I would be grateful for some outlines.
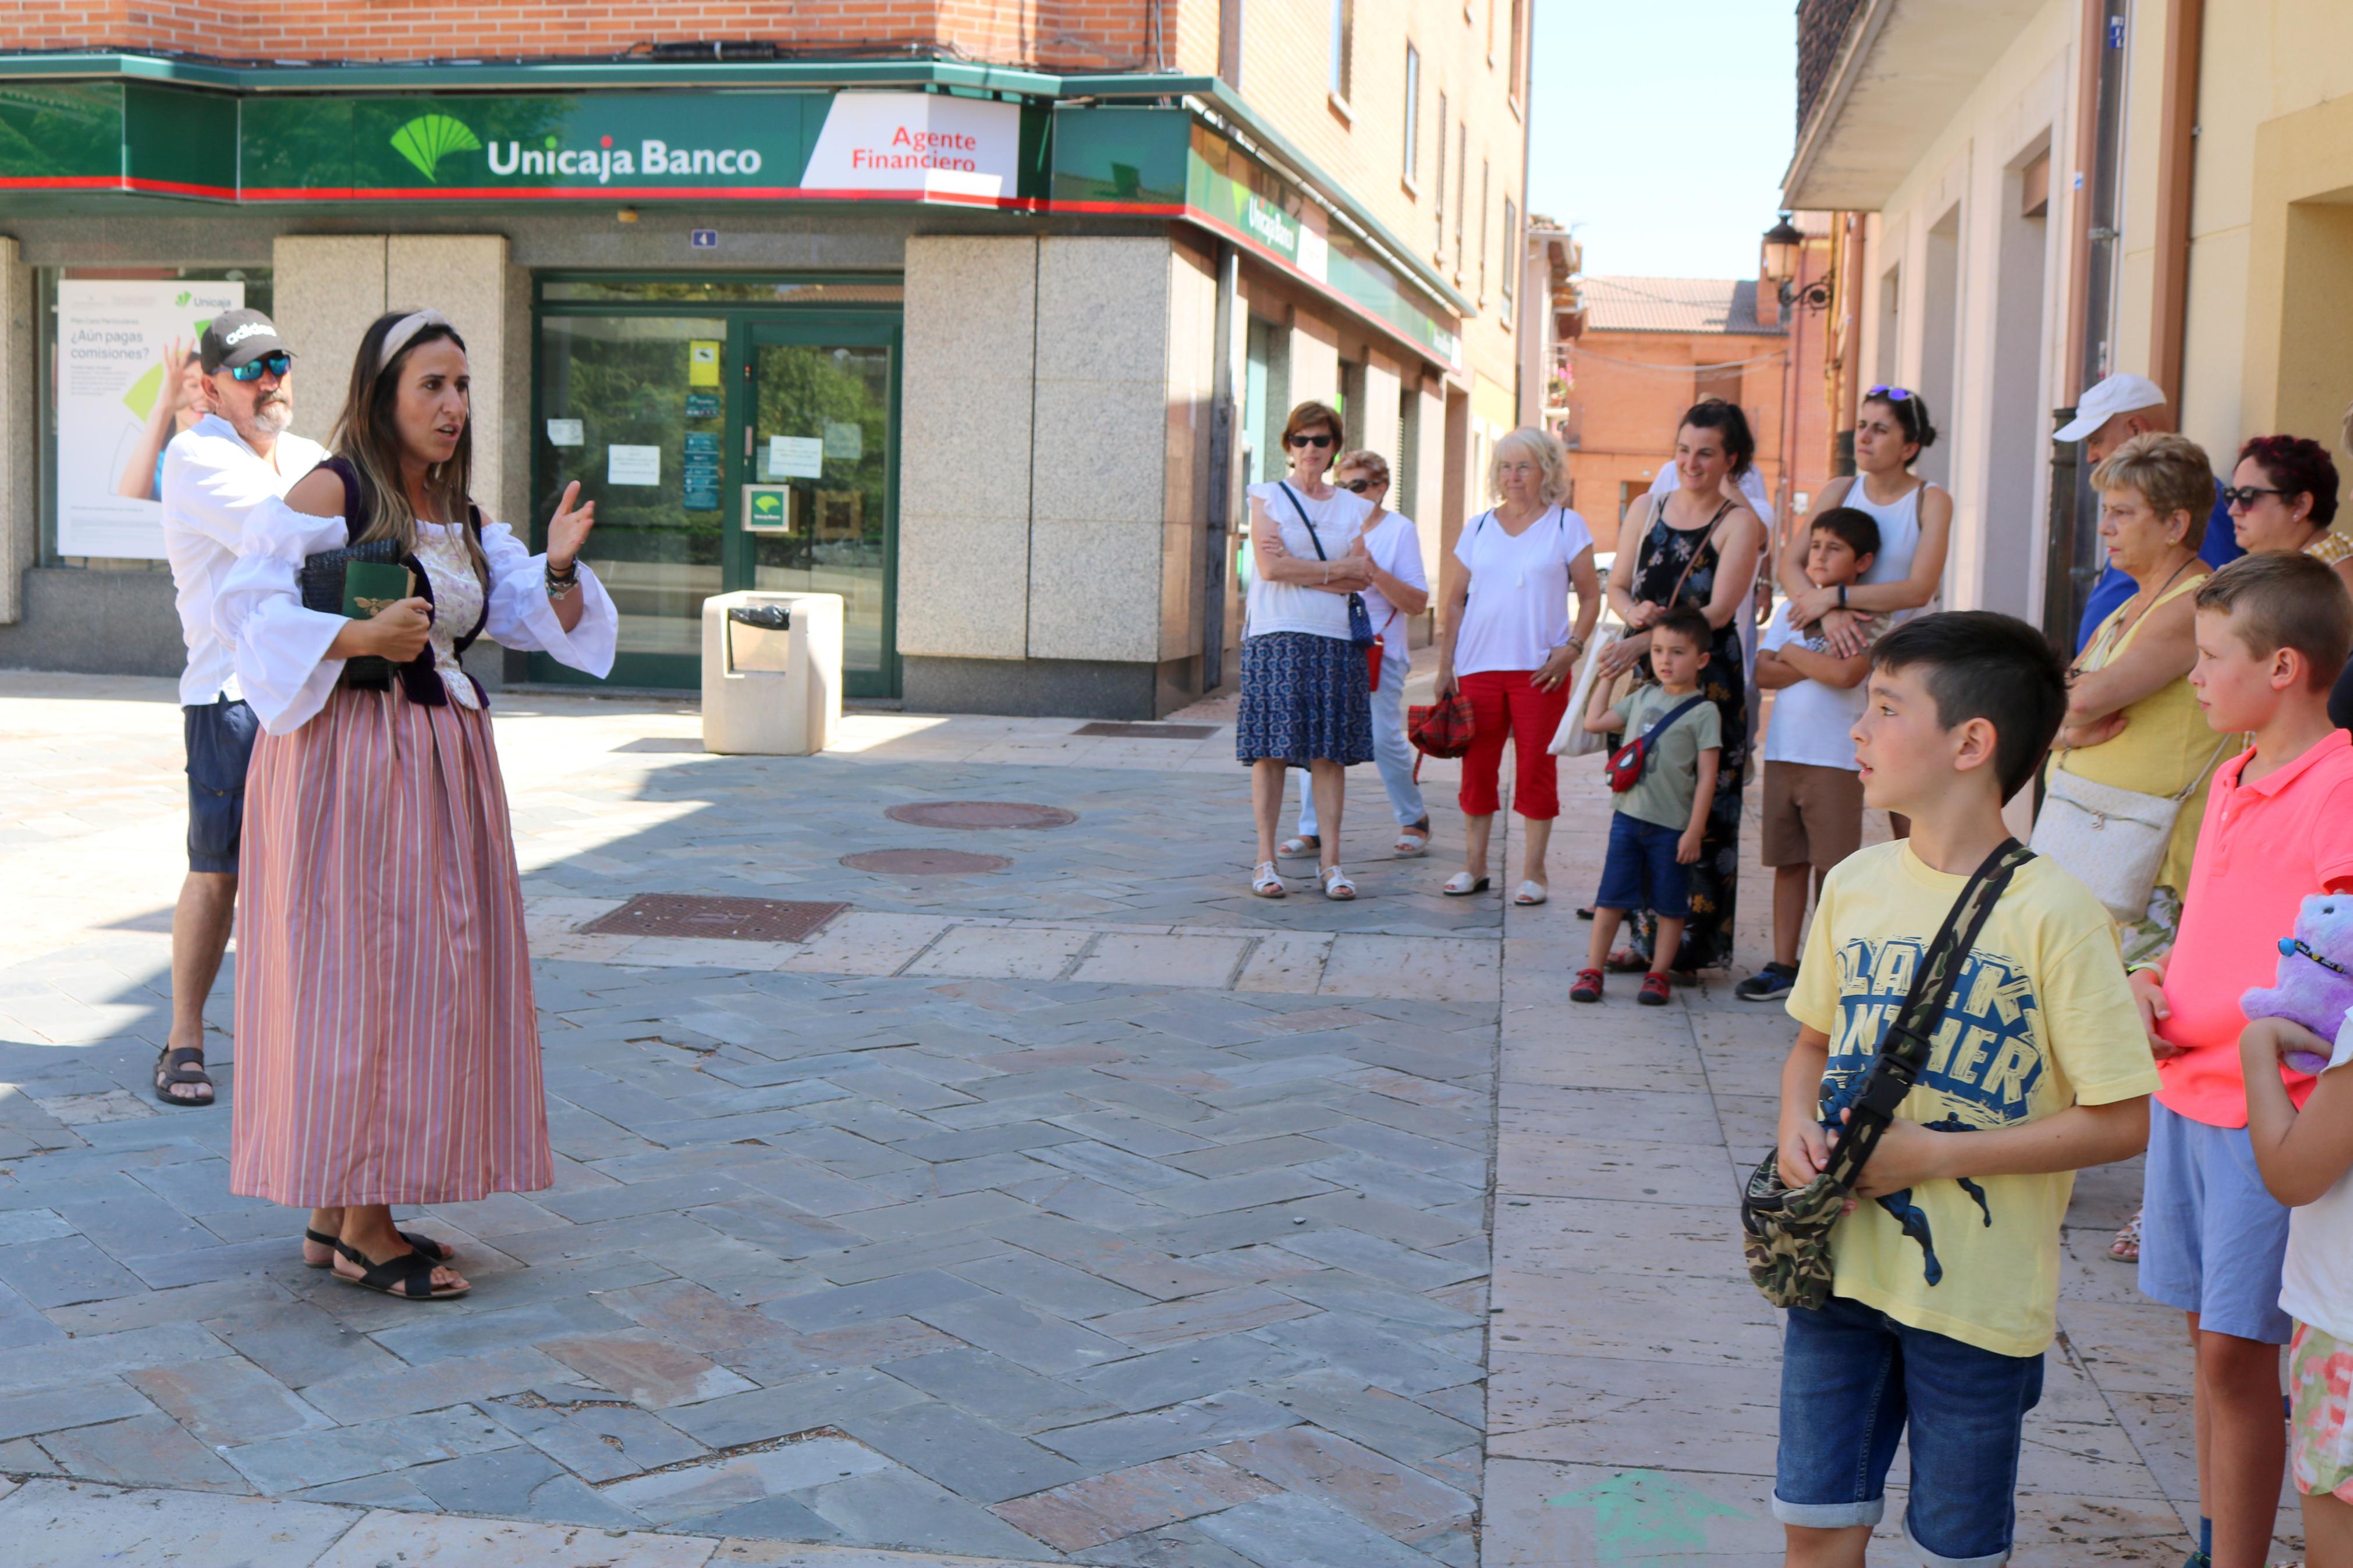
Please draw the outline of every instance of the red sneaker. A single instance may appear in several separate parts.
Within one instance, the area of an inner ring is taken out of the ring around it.
[[[1579,1003],[1597,1003],[1601,999],[1604,982],[1603,973],[1599,969],[1585,968],[1577,972],[1569,994],[1571,1002]]]
[[[1672,992],[1669,977],[1662,973],[1652,971],[1645,974],[1638,994],[1638,1005],[1649,1006],[1664,1006],[1670,1002]]]

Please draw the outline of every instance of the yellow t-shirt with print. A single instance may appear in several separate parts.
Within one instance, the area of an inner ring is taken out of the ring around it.
[[[1944,1130],[1996,1130],[2049,1116],[2075,1103],[2104,1104],[2152,1094],[2160,1085],[2122,966],[2111,920],[2085,888],[2045,857],[2020,868],[1971,947],[1933,1042],[1930,1063],[1898,1112],[1905,1119]],[[2039,1355],[2054,1339],[2062,1223],[2074,1179],[2065,1173],[1937,1181],[1857,1205],[1831,1233],[1835,1293],[1882,1310],[1897,1321],[2005,1355]],[[1862,849],[1830,873],[1787,1011],[1800,1023],[1831,1037],[1821,1103],[1839,1104],[1873,1059],[1922,958],[1967,880],[1927,867],[1903,840]]]

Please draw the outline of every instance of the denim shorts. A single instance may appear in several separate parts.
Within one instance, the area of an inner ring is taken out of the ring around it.
[[[1878,1524],[1884,1510],[1884,1481],[1899,1442],[1908,1437],[1911,1472],[1905,1535],[1931,1568],[1990,1568],[2006,1561],[2012,1546],[2023,1418],[2042,1396],[2043,1358],[2007,1356],[1903,1323],[1854,1300],[1834,1296],[1820,1309],[1792,1308],[1786,1324],[1774,1515],[1784,1524],[1824,1530]]]
[[[222,698],[208,705],[184,707],[184,736],[187,759],[188,803],[187,854],[191,872],[237,874],[246,776],[259,726],[252,710],[245,701]]]
[[[1688,914],[1688,868],[1677,860],[1680,832],[1618,812],[1613,815],[1600,888],[1595,901],[1597,907],[1621,910],[1648,910],[1661,918],[1683,920]]]
[[[2270,1195],[2253,1162],[2247,1129],[2211,1127],[2153,1102],[2144,1178],[2144,1213],[2137,1288],[2152,1300],[2200,1315],[2200,1330],[2270,1344],[2286,1344],[2293,1332],[2292,1320],[2278,1305],[2290,1211]]]

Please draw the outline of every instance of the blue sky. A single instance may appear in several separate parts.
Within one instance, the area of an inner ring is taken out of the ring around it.
[[[1794,139],[1795,0],[1535,0],[1528,210],[1577,226],[1588,271],[1599,275],[1754,277],[1759,237],[1775,220],[1779,184]]]

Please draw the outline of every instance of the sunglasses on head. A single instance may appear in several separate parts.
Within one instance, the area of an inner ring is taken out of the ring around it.
[[[2220,492],[2227,507],[2235,510],[2252,509],[2258,498],[2268,495],[2288,499],[2289,492],[2280,489],[2252,486],[2223,487]]]
[[[291,353],[280,351],[263,355],[244,364],[229,368],[228,373],[234,380],[243,383],[258,380],[264,373],[283,378],[290,372]]]
[[[1915,394],[1909,390],[1890,384],[1880,384],[1869,388],[1865,395],[1869,398],[1880,398],[1894,402],[1905,402],[1914,397]]]
[[[1295,448],[1305,448],[1311,447],[1321,448],[1328,447],[1335,444],[1335,437],[1328,433],[1294,435],[1289,438],[1289,445]]]

